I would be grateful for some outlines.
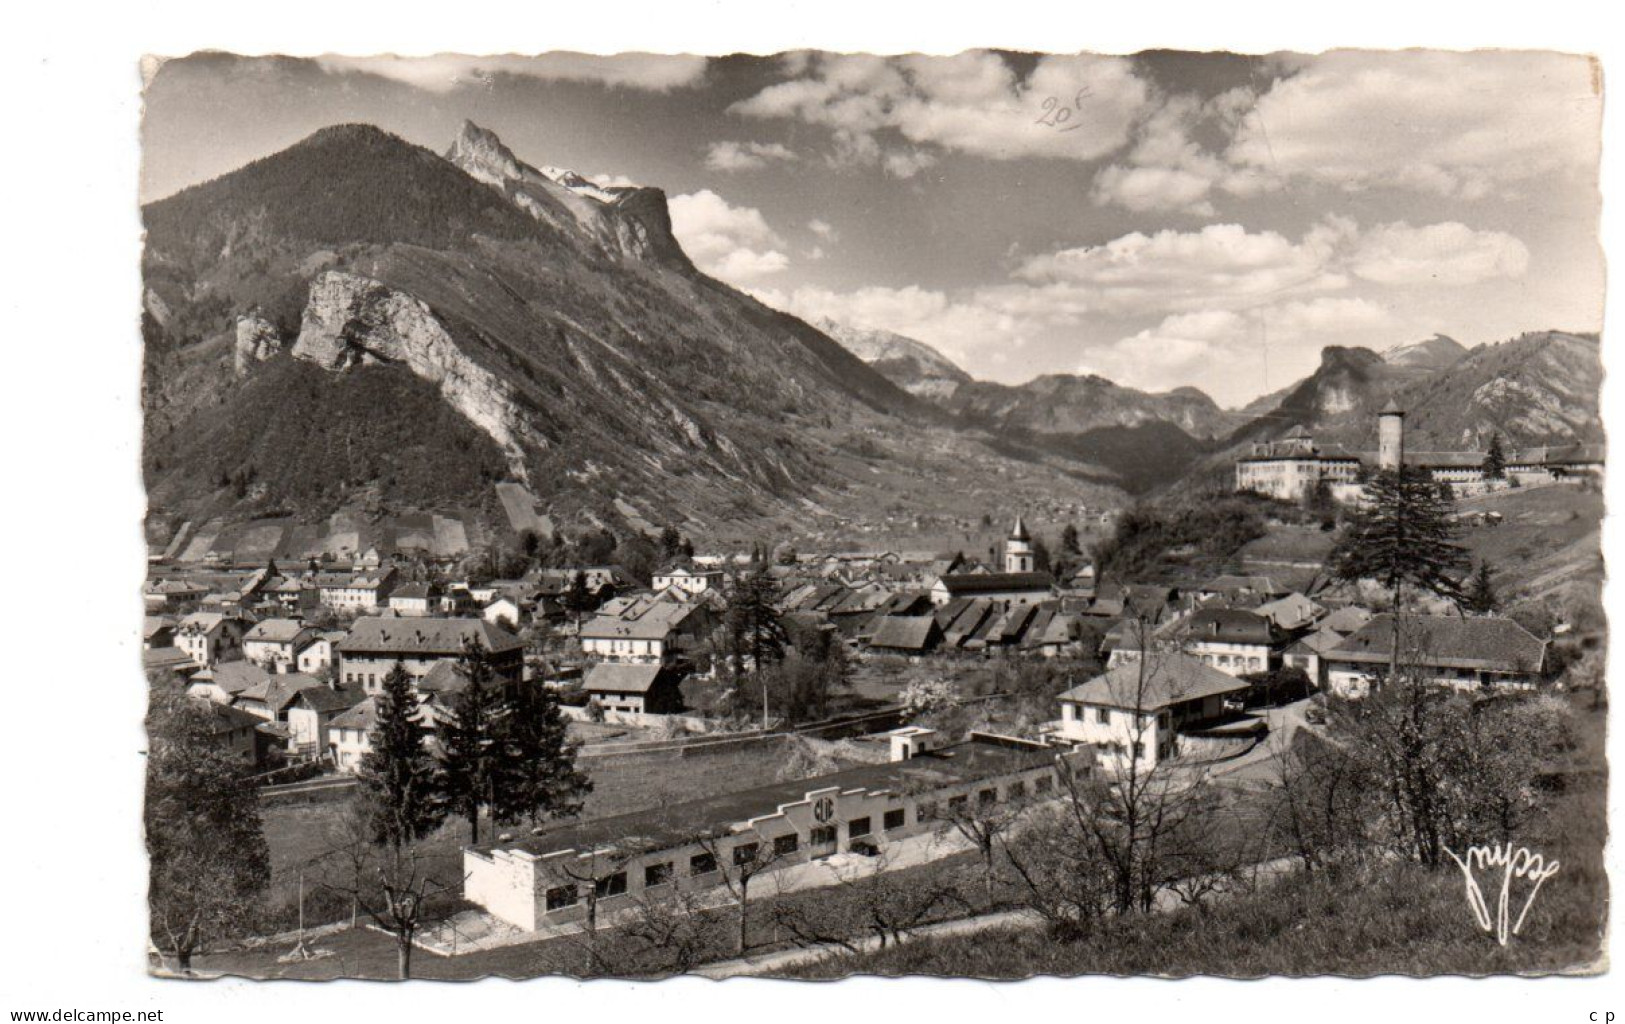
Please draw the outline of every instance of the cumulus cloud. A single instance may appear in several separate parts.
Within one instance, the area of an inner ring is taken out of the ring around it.
[[[781,144],[731,141],[718,141],[710,145],[705,162],[707,167],[713,170],[731,172],[759,169],[773,162],[784,162],[796,160],[796,153]]]
[[[1249,89],[1237,88],[1204,102],[1189,93],[1166,97],[1135,129],[1134,142],[1123,162],[1110,164],[1097,173],[1091,195],[1096,204],[1121,206],[1137,213],[1176,212],[1211,217],[1216,213],[1212,198],[1219,189],[1234,195],[1252,195],[1279,187],[1278,179],[1254,169],[1234,166],[1195,141],[1195,134],[1206,126],[1230,132],[1254,98]]]
[[[900,288],[871,286],[844,293],[817,287],[801,287],[789,292],[769,289],[757,290],[754,294],[765,303],[807,319],[825,318],[860,329],[889,331],[931,344],[957,363],[974,356],[982,365],[1002,363],[1026,343],[1031,327],[1019,317],[977,302],[974,295],[956,299],[942,291],[911,286]],[[988,343],[997,338],[997,351],[992,351]]]
[[[1016,277],[1037,287],[1037,299],[1067,304],[1072,308],[1123,314],[1214,309],[1245,309],[1262,303],[1339,292],[1351,287],[1354,278],[1385,285],[1462,286],[1496,278],[1518,278],[1526,270],[1530,256],[1522,241],[1505,232],[1476,230],[1454,222],[1415,227],[1400,221],[1363,229],[1351,219],[1328,215],[1295,240],[1273,231],[1250,232],[1239,224],[1213,224],[1188,233],[1169,229],[1149,234],[1135,232],[1096,246],[1073,248],[1028,258],[1016,269]]]
[[[1134,144],[1122,158],[1096,173],[1093,200],[1139,212],[1177,212],[1212,217],[1217,195],[1252,196],[1298,182],[1351,191],[1387,186],[1465,200],[1514,195],[1521,183],[1553,174],[1593,174],[1597,166],[1601,104],[1589,58],[1539,53],[1338,52],[1277,63],[1278,71],[1262,93],[1243,86],[1203,102],[1189,93],[1166,97],[1133,128]],[[1202,133],[1221,139],[1214,149],[1195,141]]]
[[[840,164],[879,167],[896,177],[909,178],[935,161],[934,147],[1003,160],[1042,156],[1091,161],[1122,147],[1149,100],[1150,90],[1126,58],[1087,55],[1042,57],[1024,80],[997,54],[975,51],[949,57],[919,56],[888,58],[865,55],[795,54],[785,64],[789,77],[732,106],[729,111],[750,118],[791,118],[830,129],[833,146],[831,159]],[[1052,123],[1037,123],[1047,112]]]
[[[1598,155],[1601,103],[1590,58],[1537,52],[1379,53],[1347,51],[1321,55],[1276,80],[1239,124],[1226,154],[1229,163],[1351,190],[1394,184],[1420,191],[1470,199],[1506,191],[1520,182],[1560,171],[1594,172]]]
[[[1311,372],[1327,344],[1378,345],[1399,329],[1420,330],[1413,304],[1397,316],[1388,298],[1521,275],[1528,256],[1520,241],[1501,232],[1477,231],[1452,222],[1415,228],[1399,221],[1364,229],[1350,218],[1326,217],[1296,238],[1225,223],[1187,232],[1131,233],[1097,246],[1071,248],[1026,258],[1003,283],[947,292],[920,288],[867,288],[845,293],[815,288],[760,293],[766,302],[805,316],[824,316],[860,327],[888,330],[928,342],[974,371],[994,371],[1035,340],[1077,337],[1077,367],[1147,391],[1200,385],[1221,402],[1237,403]]]
[[[807,227],[813,234],[826,241],[831,242],[837,241],[839,237],[837,230],[830,224],[822,219],[815,218],[807,222]]]
[[[317,59],[319,64],[330,71],[374,74],[434,92],[448,92],[461,86],[482,84],[497,75],[514,75],[550,81],[588,82],[613,87],[662,92],[700,84],[706,72],[707,58],[693,55],[622,54],[607,56],[557,51],[536,56],[503,55],[482,57],[448,54],[419,57],[384,56],[368,57],[323,56]]]
[[[743,285],[783,271],[789,267],[790,261],[783,251],[785,243],[757,208],[732,205],[709,189],[695,193],[675,196],[669,203],[674,234],[690,257],[701,269],[725,281]]]
[[[1466,285],[1489,279],[1522,277],[1531,259],[1527,248],[1518,238],[1500,231],[1476,231],[1456,221],[1414,228],[1402,221],[1377,227],[1363,237],[1352,261],[1352,272],[1363,279],[1384,284],[1409,284],[1421,282],[1451,285]]]
[[[1199,386],[1223,405],[1237,406],[1263,391],[1306,376],[1318,365],[1324,345],[1368,343],[1373,333],[1393,328],[1396,319],[1380,304],[1358,298],[1324,297],[1259,306],[1245,311],[1207,310],[1169,315],[1154,325],[1083,353],[1078,372],[1097,373],[1127,385],[1148,390],[1164,390],[1182,386]]]

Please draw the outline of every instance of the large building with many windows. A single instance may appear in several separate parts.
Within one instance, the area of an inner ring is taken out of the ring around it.
[[[578,922],[592,909],[598,921],[610,919],[642,894],[718,889],[743,873],[765,875],[841,855],[874,858],[896,843],[944,828],[958,807],[1041,798],[1056,791],[1058,748],[1036,742],[974,733],[965,741],[937,747],[935,731],[913,727],[891,734],[892,760],[819,776],[662,806],[645,811],[554,828],[522,840],[467,848],[464,853],[464,897],[506,923],[530,932]],[[792,871],[780,879],[798,887],[834,883],[836,875]]]
[[[1317,445],[1309,430],[1298,424],[1283,438],[1255,443],[1236,462],[1235,490],[1254,492],[1289,501],[1299,501],[1323,483],[1329,485],[1333,497],[1340,500],[1358,497],[1358,482],[1366,470],[1394,470],[1402,465],[1423,470],[1438,482],[1471,489],[1496,485],[1485,478],[1486,451],[1420,451],[1408,449],[1405,442],[1405,413],[1392,401],[1378,414],[1378,451],[1354,452],[1337,445]],[[1602,445],[1572,444],[1506,451],[1505,480],[1526,486],[1599,477],[1605,468]]]

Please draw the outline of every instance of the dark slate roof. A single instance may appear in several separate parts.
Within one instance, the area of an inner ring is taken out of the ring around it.
[[[1134,710],[1151,711],[1214,695],[1239,692],[1248,689],[1249,683],[1228,675],[1192,656],[1180,653],[1153,652],[1129,661],[1059,695],[1063,701]]]
[[[210,671],[211,680],[218,688],[228,694],[236,695],[264,685],[271,674],[253,662],[239,661],[217,663]]]
[[[1209,639],[1222,642],[1252,644],[1270,644],[1281,637],[1268,618],[1250,611],[1228,608],[1205,608],[1194,613],[1185,624],[1184,634],[1193,639]]]
[[[236,694],[237,701],[262,701],[272,712],[279,712],[291,702],[302,690],[327,688],[323,682],[310,676],[299,673],[269,674],[265,680]]]
[[[365,617],[357,620],[343,640],[336,645],[343,654],[380,653],[404,655],[419,654],[456,655],[461,653],[465,639],[473,639],[491,653],[504,653],[522,648],[522,643],[511,634],[481,619],[453,618],[401,618]]]
[[[357,729],[369,733],[377,722],[377,708],[375,698],[367,697],[347,710],[334,717],[329,724],[333,728]]]
[[[303,632],[310,628],[298,620],[282,618],[272,618],[257,623],[244,637],[245,642],[252,641],[279,643],[293,642]]]
[[[961,573],[942,576],[940,580],[951,596],[970,596],[978,594],[997,593],[1016,591],[1050,591],[1054,582],[1047,574],[1033,573]]]
[[[148,670],[157,670],[187,668],[198,668],[197,664],[186,652],[174,647],[156,647],[143,650],[143,669]]]
[[[931,615],[917,616],[886,616],[880,619],[870,640],[870,647],[896,650],[919,651],[927,650],[936,640],[940,640],[940,631]]]
[[[256,729],[265,721],[257,716],[238,708],[231,707],[205,697],[195,698],[197,705],[210,713],[213,726],[211,731],[216,734],[243,729]]]
[[[367,698],[363,688],[356,686],[341,688],[324,686],[307,688],[297,692],[290,703],[303,705],[321,713],[344,711],[354,707]]]
[[[1513,620],[1493,617],[1463,618],[1448,616],[1407,616],[1400,628],[1400,651],[1402,659],[1415,659],[1425,666],[1476,669],[1510,672],[1536,672],[1543,664],[1546,644]],[[1388,664],[1393,653],[1395,622],[1393,614],[1380,614],[1325,655],[1329,660],[1362,664]]]
[[[590,692],[636,694],[646,694],[652,690],[666,670],[659,664],[606,663],[593,664],[588,670],[583,681],[583,689]],[[668,676],[675,676],[668,672]]]

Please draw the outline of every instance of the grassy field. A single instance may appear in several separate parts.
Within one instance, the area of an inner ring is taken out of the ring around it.
[[[1466,528],[1461,538],[1475,562],[1488,561],[1494,570],[1494,580],[1508,601],[1567,594],[1597,602],[1603,577],[1600,529],[1604,511],[1603,495],[1567,485],[1509,490],[1460,501],[1460,511],[1497,511],[1506,518],[1500,526]]]

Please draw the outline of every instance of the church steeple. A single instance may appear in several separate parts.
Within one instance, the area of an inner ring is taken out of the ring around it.
[[[1005,544],[1004,563],[1004,571],[1008,573],[1029,573],[1034,571],[1035,559],[1031,537],[1022,518],[1018,515],[1011,533]]]

